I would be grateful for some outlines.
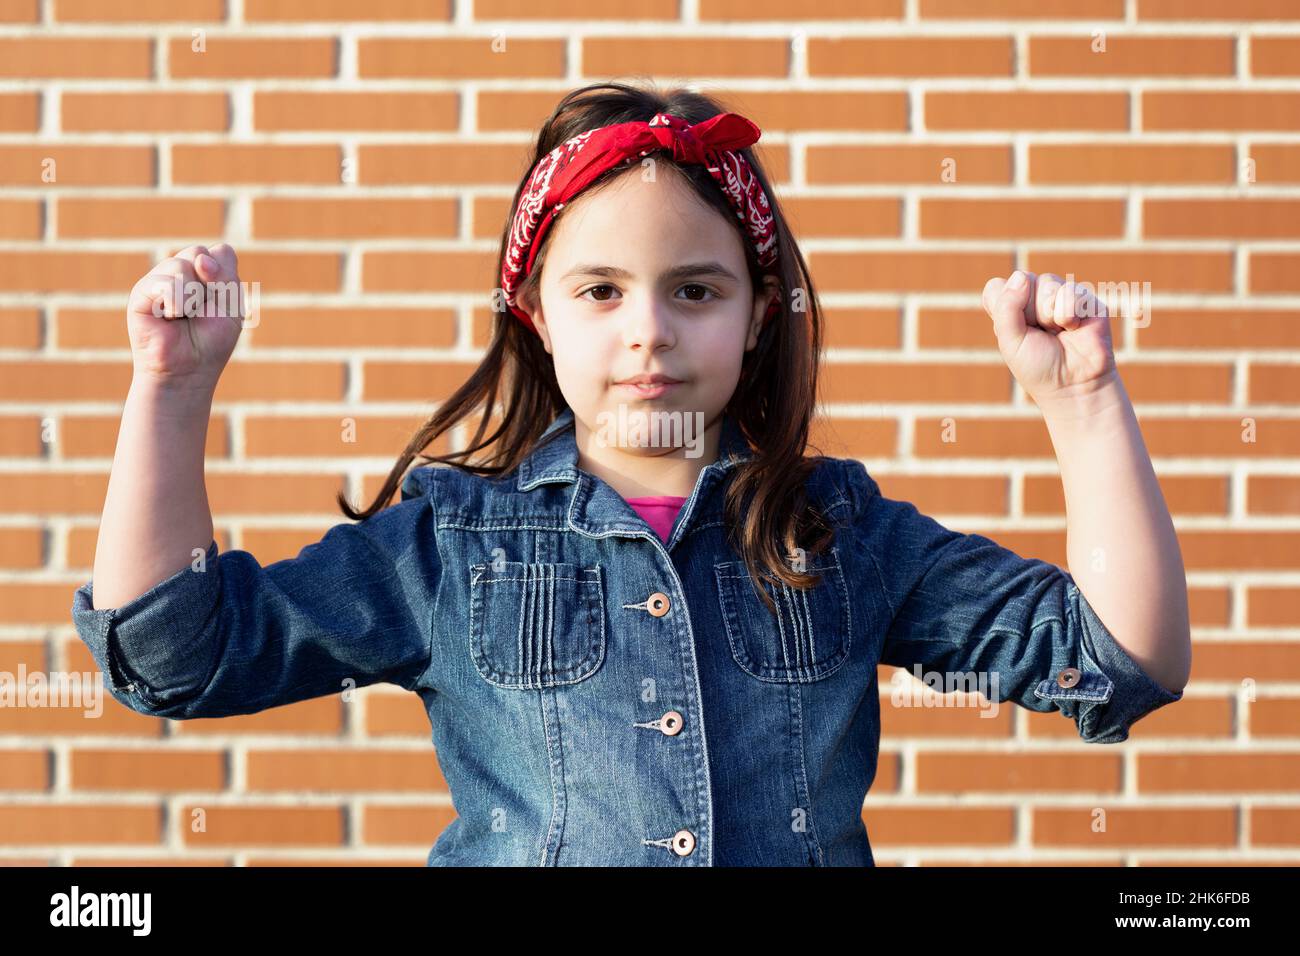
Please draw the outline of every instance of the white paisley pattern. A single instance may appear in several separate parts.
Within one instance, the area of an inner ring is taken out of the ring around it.
[[[515,306],[514,293],[523,277],[526,264],[523,260],[525,253],[529,252],[541,218],[546,209],[546,199],[555,173],[566,166],[596,131],[592,130],[571,138],[554,149],[537,164],[522,194],[513,220],[505,262],[504,288],[508,304]]]

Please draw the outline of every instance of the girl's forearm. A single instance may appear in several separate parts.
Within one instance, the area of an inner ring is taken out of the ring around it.
[[[121,607],[191,563],[195,547],[205,550],[213,538],[213,524],[204,481],[204,451],[213,395],[204,391],[174,390],[138,377],[131,384],[123,410],[98,538],[92,579],[93,605],[96,609]]]
[[[1040,403],[1061,470],[1067,509],[1067,550],[1069,570],[1089,604],[1132,659],[1165,688],[1176,693],[1184,687],[1190,675],[1191,645],[1185,570],[1175,530],[1149,458],[1132,405],[1116,372],[1087,393],[1056,401]]]

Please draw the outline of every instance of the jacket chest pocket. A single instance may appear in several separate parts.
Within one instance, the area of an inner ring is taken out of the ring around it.
[[[470,654],[483,679],[496,686],[521,689],[536,689],[574,683],[589,677],[602,663],[606,645],[602,575],[599,567],[583,568],[571,563],[530,563],[503,561],[470,565]]]
[[[714,565],[720,604],[733,657],[740,668],[753,677],[764,681],[806,683],[821,680],[839,668],[848,657],[851,641],[849,598],[836,547],[810,559],[806,569],[821,575],[821,583],[807,591],[762,581],[762,586],[773,599],[777,612],[774,617],[758,596],[744,562],[728,562]]]

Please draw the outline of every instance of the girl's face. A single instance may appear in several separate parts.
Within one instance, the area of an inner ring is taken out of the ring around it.
[[[551,229],[550,244],[540,280],[540,304],[523,302],[553,360],[558,384],[577,421],[594,433],[604,421],[631,420],[649,411],[681,412],[685,429],[714,425],[736,389],[744,352],[755,347],[768,300],[777,292],[776,278],[767,278],[764,295],[754,297],[740,235],[712,208],[700,200],[674,167],[662,163],[647,167],[637,165],[596,192],[583,193],[563,210]],[[641,375],[663,374],[677,380],[658,396],[619,382]],[[622,442],[619,451],[640,455],[672,454],[672,449],[632,447]],[[644,168],[655,170],[655,181],[645,181]]]

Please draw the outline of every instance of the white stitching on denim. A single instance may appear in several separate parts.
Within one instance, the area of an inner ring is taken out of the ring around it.
[[[547,749],[548,763],[548,774],[551,791],[552,808],[550,820],[541,842],[541,856],[538,866],[545,866],[547,861],[547,848],[550,844],[559,824],[559,802],[556,786],[556,774],[554,770],[556,759],[552,752],[549,723],[546,714],[546,691],[538,689],[537,694],[538,702],[543,724],[543,734]],[[556,841],[556,856],[558,857],[559,843],[562,838],[562,827]],[[559,758],[561,780],[563,775],[563,759],[561,754]]]
[[[597,655],[586,672],[564,680],[557,676],[553,658],[551,670],[547,674],[542,656],[547,643],[539,634],[542,627],[554,627],[553,618],[548,623],[544,608],[539,608],[538,601],[545,601],[545,581],[536,575],[545,575],[551,566],[562,566],[566,563],[535,562],[523,564],[525,577],[507,578],[479,578],[480,587],[471,587],[469,609],[469,656],[481,676],[491,685],[516,690],[528,690],[573,685],[587,679],[602,666],[608,641],[604,611],[603,575],[600,566],[582,569],[590,575],[586,580],[559,575],[554,580],[577,581],[579,597],[587,611],[589,624],[600,629]],[[516,635],[516,668],[514,672],[500,672],[491,660],[487,649],[490,642],[481,635],[486,625],[482,603],[487,592],[485,586],[504,581],[524,582],[518,611],[519,631]],[[592,604],[599,610],[599,616],[593,620],[589,617]],[[480,564],[469,568],[484,568],[489,566]],[[554,615],[553,600],[549,612]],[[530,654],[525,661],[525,647]],[[509,677],[521,682],[510,682]]]
[[[751,658],[744,643],[740,626],[741,606],[733,588],[722,587],[724,581],[751,581],[749,573],[728,573],[732,568],[739,567],[739,562],[721,562],[714,565],[719,599],[725,628],[735,661],[745,673],[756,679],[771,683],[809,682],[824,679],[836,671],[849,659],[853,644],[851,606],[838,546],[832,546],[806,570],[822,572],[823,583],[832,583],[840,602],[841,615],[837,625],[842,621],[844,633],[843,657],[835,667],[816,677],[816,657],[805,657],[804,651],[815,646],[812,640],[812,615],[809,591],[791,588],[783,582],[775,600],[777,607],[776,619],[784,665],[766,664]],[[747,664],[756,667],[783,670],[784,674],[770,677],[755,673]],[[794,629],[793,640],[796,652],[792,664],[787,637],[788,629]],[[799,681],[800,675],[810,680]],[[744,660],[737,656],[737,647]],[[784,606],[786,614],[780,612]]]

